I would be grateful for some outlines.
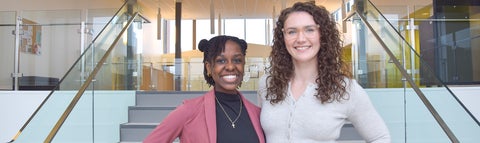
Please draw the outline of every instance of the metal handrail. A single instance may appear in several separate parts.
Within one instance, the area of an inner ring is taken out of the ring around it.
[[[370,30],[377,40],[382,46],[389,56],[392,57],[391,59],[393,62],[397,67],[397,68],[409,83],[418,96],[435,119],[453,143],[458,143],[459,141],[458,140],[453,133],[449,128],[441,117],[428,100],[423,93],[415,83],[413,80],[397,59],[396,59],[394,54],[390,51],[386,45],[380,37],[374,30],[372,26],[371,26],[363,15],[359,14],[358,13],[359,16],[362,20],[367,26],[369,30]]]
[[[9,142],[10,143],[14,142],[19,136],[31,121],[45,104],[51,96],[62,82],[69,74],[74,68],[74,66],[72,66],[60,80],[56,86],[56,87],[51,90],[51,91],[46,97],[35,110],[32,114],[27,120],[17,133]],[[82,52],[82,53],[79,57],[74,63],[73,65],[75,65],[80,62],[82,58],[85,54],[87,52]],[[114,15],[118,15],[122,9],[123,8],[126,6],[128,1],[126,1],[119,9]],[[101,34],[98,34],[96,38],[93,40],[85,51],[87,51],[95,42],[99,36]],[[112,22],[115,17],[112,17],[108,22],[106,25],[112,23]],[[105,30],[106,26],[99,32],[100,33],[101,33]]]
[[[475,122],[478,126],[480,126],[480,122],[477,119],[466,107],[460,100],[441,79],[439,81],[452,96],[460,105]],[[387,19],[386,18],[380,11],[370,0],[366,0],[376,11],[380,13],[380,15],[383,19]],[[421,57],[419,53],[416,52],[408,42],[405,42],[405,43],[417,57]],[[398,30],[394,30],[396,33],[402,40],[402,41],[406,41],[405,37],[401,36],[400,32]],[[391,28],[395,29],[393,25],[388,21],[386,21]],[[437,74],[432,75],[437,79],[440,79]],[[428,64],[426,67],[429,68]],[[371,31],[373,32],[372,28]],[[366,20],[367,19],[363,20],[366,21]],[[422,60],[422,58],[419,59]]]
[[[377,40],[385,51],[389,56],[392,61],[405,79],[410,85],[416,93],[426,107],[443,130],[451,141],[453,143],[459,143],[459,141],[453,133],[445,122],[438,113],[424,94],[415,83],[412,78],[407,72],[406,70],[395,57],[395,56],[391,50],[390,50],[382,39],[370,24],[360,10],[355,7],[354,8],[354,13],[359,16],[362,21],[372,33]],[[354,14],[350,15],[348,16],[350,17],[354,15]]]
[[[63,124],[75,106],[82,96],[85,91],[88,87],[100,69],[102,68],[103,64],[97,64],[91,73],[86,80],[86,81],[81,87],[75,96],[72,100],[67,108],[55,125],[47,137],[44,142],[48,142],[48,143],[52,141],[56,134]],[[98,63],[103,63],[105,62],[117,43],[121,39],[123,34],[134,21],[134,20],[139,14],[140,13],[136,12],[131,19],[130,19],[122,30],[116,38],[112,44],[103,56]]]

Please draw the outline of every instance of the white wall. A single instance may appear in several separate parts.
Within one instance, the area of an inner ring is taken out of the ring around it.
[[[454,94],[458,96],[459,100],[465,105],[476,118],[476,119],[480,120],[480,104],[478,103],[480,100],[480,87],[452,87],[451,89]]]
[[[1,117],[0,122],[0,142],[6,142],[11,140],[16,134],[27,120],[30,115],[34,112],[35,108],[39,106],[42,100],[48,95],[49,91],[43,91],[27,92],[19,91],[21,92],[2,91],[0,94],[0,113]]]
[[[371,88],[366,90],[370,97],[374,106],[385,121],[392,137],[392,142],[444,142],[449,140],[437,122],[415,92],[411,89],[395,88],[381,89],[383,88]],[[476,136],[480,130],[476,124],[466,112],[463,108],[459,106],[453,97],[448,92],[444,87],[433,87],[431,88],[425,88],[421,89],[422,92],[437,112],[442,118],[451,130],[461,142],[476,142],[480,140],[480,136]],[[452,91],[467,108],[476,118],[480,117],[480,106],[476,103],[480,98],[480,87],[451,87]]]

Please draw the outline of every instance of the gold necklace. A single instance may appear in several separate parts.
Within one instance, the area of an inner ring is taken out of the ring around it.
[[[235,120],[232,121],[232,120],[223,107],[220,103],[217,97],[215,96],[216,101],[219,105],[222,110],[228,119],[231,123],[232,124],[232,128],[235,128],[235,123],[239,118],[242,112],[242,101],[240,97],[240,109],[239,113],[235,119]]]

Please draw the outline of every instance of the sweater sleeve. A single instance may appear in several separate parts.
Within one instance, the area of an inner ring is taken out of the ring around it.
[[[353,79],[350,83],[350,87],[346,87],[351,90],[349,90],[351,105],[350,114],[348,120],[352,122],[353,125],[359,134],[364,138],[366,142],[371,143],[390,143],[391,141],[389,131],[385,123],[372,104],[367,94],[363,88]]]
[[[162,121],[144,140],[143,143],[172,143],[175,139],[181,135],[184,126],[189,119],[192,114],[192,110],[188,110],[188,101],[184,101],[183,103],[174,110],[168,114],[168,116],[164,119]]]

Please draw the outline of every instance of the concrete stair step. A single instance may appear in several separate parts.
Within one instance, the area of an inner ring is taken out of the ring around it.
[[[158,124],[159,123],[126,123],[121,125],[120,129],[121,139],[122,142],[127,141],[137,141],[141,142]],[[352,124],[348,123],[342,127],[340,136],[338,140],[339,141],[341,141],[345,143],[353,143],[364,142],[362,138],[357,132],[354,128]]]
[[[157,123],[125,123],[120,125],[120,141],[123,142],[142,142],[145,137],[159,124]]]
[[[176,108],[177,107],[148,107],[136,106],[133,106],[129,107],[128,115],[128,119],[129,123],[158,123],[164,119],[168,114]]]
[[[136,106],[152,106],[171,107],[175,107],[182,103],[183,100],[197,97],[202,95],[206,92],[202,91],[188,92],[167,92],[169,91],[161,92],[152,92],[140,91],[136,93]]]

